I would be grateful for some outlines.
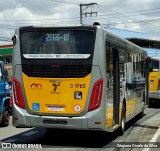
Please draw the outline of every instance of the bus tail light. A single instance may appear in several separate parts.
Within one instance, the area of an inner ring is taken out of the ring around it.
[[[13,94],[12,94],[14,97],[14,101],[16,105],[24,109],[25,107],[24,101],[21,88],[20,83],[16,78],[12,77],[13,89]]]
[[[88,111],[91,111],[96,109],[100,107],[102,97],[103,85],[103,79],[99,79],[101,80],[96,81],[93,87],[93,88],[90,101]]]
[[[10,101],[9,106],[12,107],[12,91],[10,91]]]

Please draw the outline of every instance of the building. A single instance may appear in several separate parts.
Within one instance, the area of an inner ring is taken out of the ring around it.
[[[8,73],[8,80],[11,81],[12,69],[12,62],[11,64],[12,60],[12,55],[13,49],[13,45],[1,45],[0,48],[0,60],[4,61],[5,65],[5,69],[7,69]]]
[[[10,59],[11,61],[13,49],[13,45],[1,45],[0,48],[0,59],[2,60],[6,60],[4,61],[9,62]]]

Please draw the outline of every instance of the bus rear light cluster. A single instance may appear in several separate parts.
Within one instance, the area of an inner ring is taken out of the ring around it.
[[[103,79],[99,79],[101,80],[96,81],[93,87],[93,88],[90,101],[88,111],[91,111],[96,109],[100,107],[101,102],[102,98],[103,84]]]
[[[13,94],[12,94],[14,97],[14,101],[16,105],[24,109],[25,107],[24,101],[21,88],[20,83],[16,78],[12,77],[13,89]]]
[[[12,107],[12,91],[10,91],[10,101],[9,106]]]

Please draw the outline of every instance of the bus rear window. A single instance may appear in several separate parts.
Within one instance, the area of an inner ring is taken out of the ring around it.
[[[94,33],[93,31],[83,30],[40,30],[36,31],[28,31],[22,32],[21,37],[21,45],[22,55],[26,58],[59,58],[57,59],[64,58],[77,58],[84,59],[89,58],[92,53],[93,53],[94,47],[95,38]]]

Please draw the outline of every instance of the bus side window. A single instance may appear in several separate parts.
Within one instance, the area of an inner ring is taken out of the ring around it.
[[[112,72],[111,74],[112,70],[112,65],[111,61],[112,55],[111,57],[112,53],[111,55],[111,49],[110,42],[106,42],[106,70],[107,74],[106,72],[107,82],[107,87],[110,87],[112,84],[111,80],[112,78],[111,79]]]

